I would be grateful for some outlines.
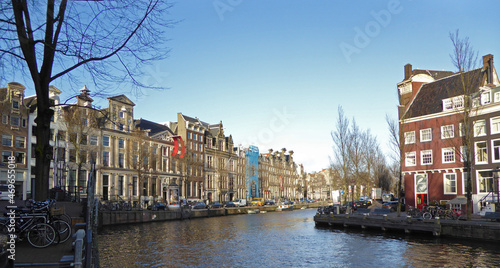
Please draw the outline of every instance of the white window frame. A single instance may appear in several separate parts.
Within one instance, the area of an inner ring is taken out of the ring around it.
[[[497,163],[500,162],[500,139],[495,139],[497,140],[491,140],[492,155],[491,158],[493,163]],[[499,150],[498,151],[498,159],[495,158],[495,149]],[[496,146],[495,147],[495,142],[498,142],[498,145]]]
[[[449,99],[444,99],[442,100],[443,104],[443,111],[453,110],[451,109],[453,109],[453,104],[452,99],[447,98]]]
[[[474,149],[475,155],[475,163],[478,164],[487,164],[488,162],[488,156],[487,145],[486,141],[482,141],[480,142],[476,142],[475,145],[475,151]],[[485,147],[480,149],[482,150],[481,151],[485,150],[485,152],[486,153],[482,154],[478,151],[478,144],[482,143],[480,144],[483,144],[484,142]],[[480,161],[482,155],[484,155],[486,159],[485,161]]]
[[[452,123],[451,125],[447,125],[441,126],[441,139],[445,139],[454,138],[454,126]]]
[[[484,120],[476,120],[478,121],[474,121],[474,137],[485,136],[486,134],[486,121]]]
[[[446,195],[453,194],[457,194],[457,177],[456,173],[444,173],[443,176],[443,193]],[[453,186],[450,185],[450,187],[454,188],[455,191],[447,191],[447,182],[453,183],[455,185]],[[452,179],[449,177],[453,177],[453,179]]]
[[[405,139],[405,144],[414,144],[415,142],[415,131],[408,131],[410,132],[406,132],[404,133]]]
[[[483,105],[491,103],[491,96],[490,91],[485,91],[481,93],[481,105]]]
[[[490,132],[491,134],[495,134],[500,133],[500,117],[495,117],[490,119]]]
[[[442,148],[442,163],[454,163],[455,161],[455,151],[453,147],[448,147],[450,148]],[[450,160],[445,160],[448,158]]]
[[[494,95],[494,102],[500,102],[500,92],[495,92]]]
[[[432,128],[426,128],[428,129],[424,129],[420,130],[420,142],[427,142],[432,141]]]
[[[433,159],[432,150],[423,150],[420,152],[421,160],[421,165],[432,165],[433,163]],[[428,162],[424,163],[424,159],[428,159],[427,158],[430,154],[430,162]]]
[[[459,109],[464,107],[464,97],[462,96],[456,96],[458,97],[453,97],[453,106],[455,109]]]

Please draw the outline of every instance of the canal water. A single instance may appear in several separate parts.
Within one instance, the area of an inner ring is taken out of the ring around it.
[[[227,216],[111,227],[103,228],[98,237],[100,263],[102,267],[284,267],[496,267],[500,266],[500,246],[494,243],[474,242],[414,235],[410,236],[400,233],[384,233],[349,229],[333,229],[315,226],[313,219],[315,209],[307,209],[284,212]]]

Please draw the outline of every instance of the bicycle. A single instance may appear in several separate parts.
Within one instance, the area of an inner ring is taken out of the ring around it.
[[[49,224],[45,223],[46,219],[43,215],[22,215],[18,210],[10,211],[15,214],[12,218],[12,214],[7,217],[3,217],[0,223],[1,224],[0,229],[3,234],[14,234],[16,239],[17,240],[22,241],[24,236],[26,237],[30,245],[36,248],[45,248],[52,244],[56,238],[56,230]]]

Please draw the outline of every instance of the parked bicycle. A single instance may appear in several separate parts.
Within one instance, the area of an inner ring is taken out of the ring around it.
[[[14,234],[16,239],[17,240],[22,241],[25,237],[31,246],[38,248],[44,248],[52,244],[56,238],[56,231],[51,224],[46,223],[47,219],[43,213],[37,214],[24,214],[26,211],[18,210],[12,210],[12,214],[7,217],[3,217],[0,221],[0,231],[5,234]]]

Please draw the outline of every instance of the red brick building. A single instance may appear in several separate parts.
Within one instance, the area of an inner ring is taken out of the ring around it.
[[[404,159],[402,169],[404,180],[406,206],[420,207],[435,201],[443,203],[465,194],[466,175],[462,153],[465,149],[462,142],[464,135],[464,97],[463,79],[466,78],[471,89],[470,97],[473,102],[476,112],[470,114],[470,122],[473,122],[474,134],[474,148],[472,148],[472,189],[475,213],[480,210],[479,201],[494,189],[493,180],[485,181],[481,176],[492,176],[490,172],[494,169],[492,159],[498,159],[500,167],[500,139],[498,142],[498,151],[493,150],[494,145],[491,139],[496,133],[488,130],[495,128],[492,119],[500,115],[500,91],[497,73],[493,65],[493,55],[485,55],[483,59],[483,67],[461,74],[445,71],[421,70],[413,70],[410,64],[405,65],[405,76],[403,81],[398,83],[400,131],[403,135],[401,140]],[[500,116],[498,133],[500,138]],[[485,183],[491,186],[485,190]]]

